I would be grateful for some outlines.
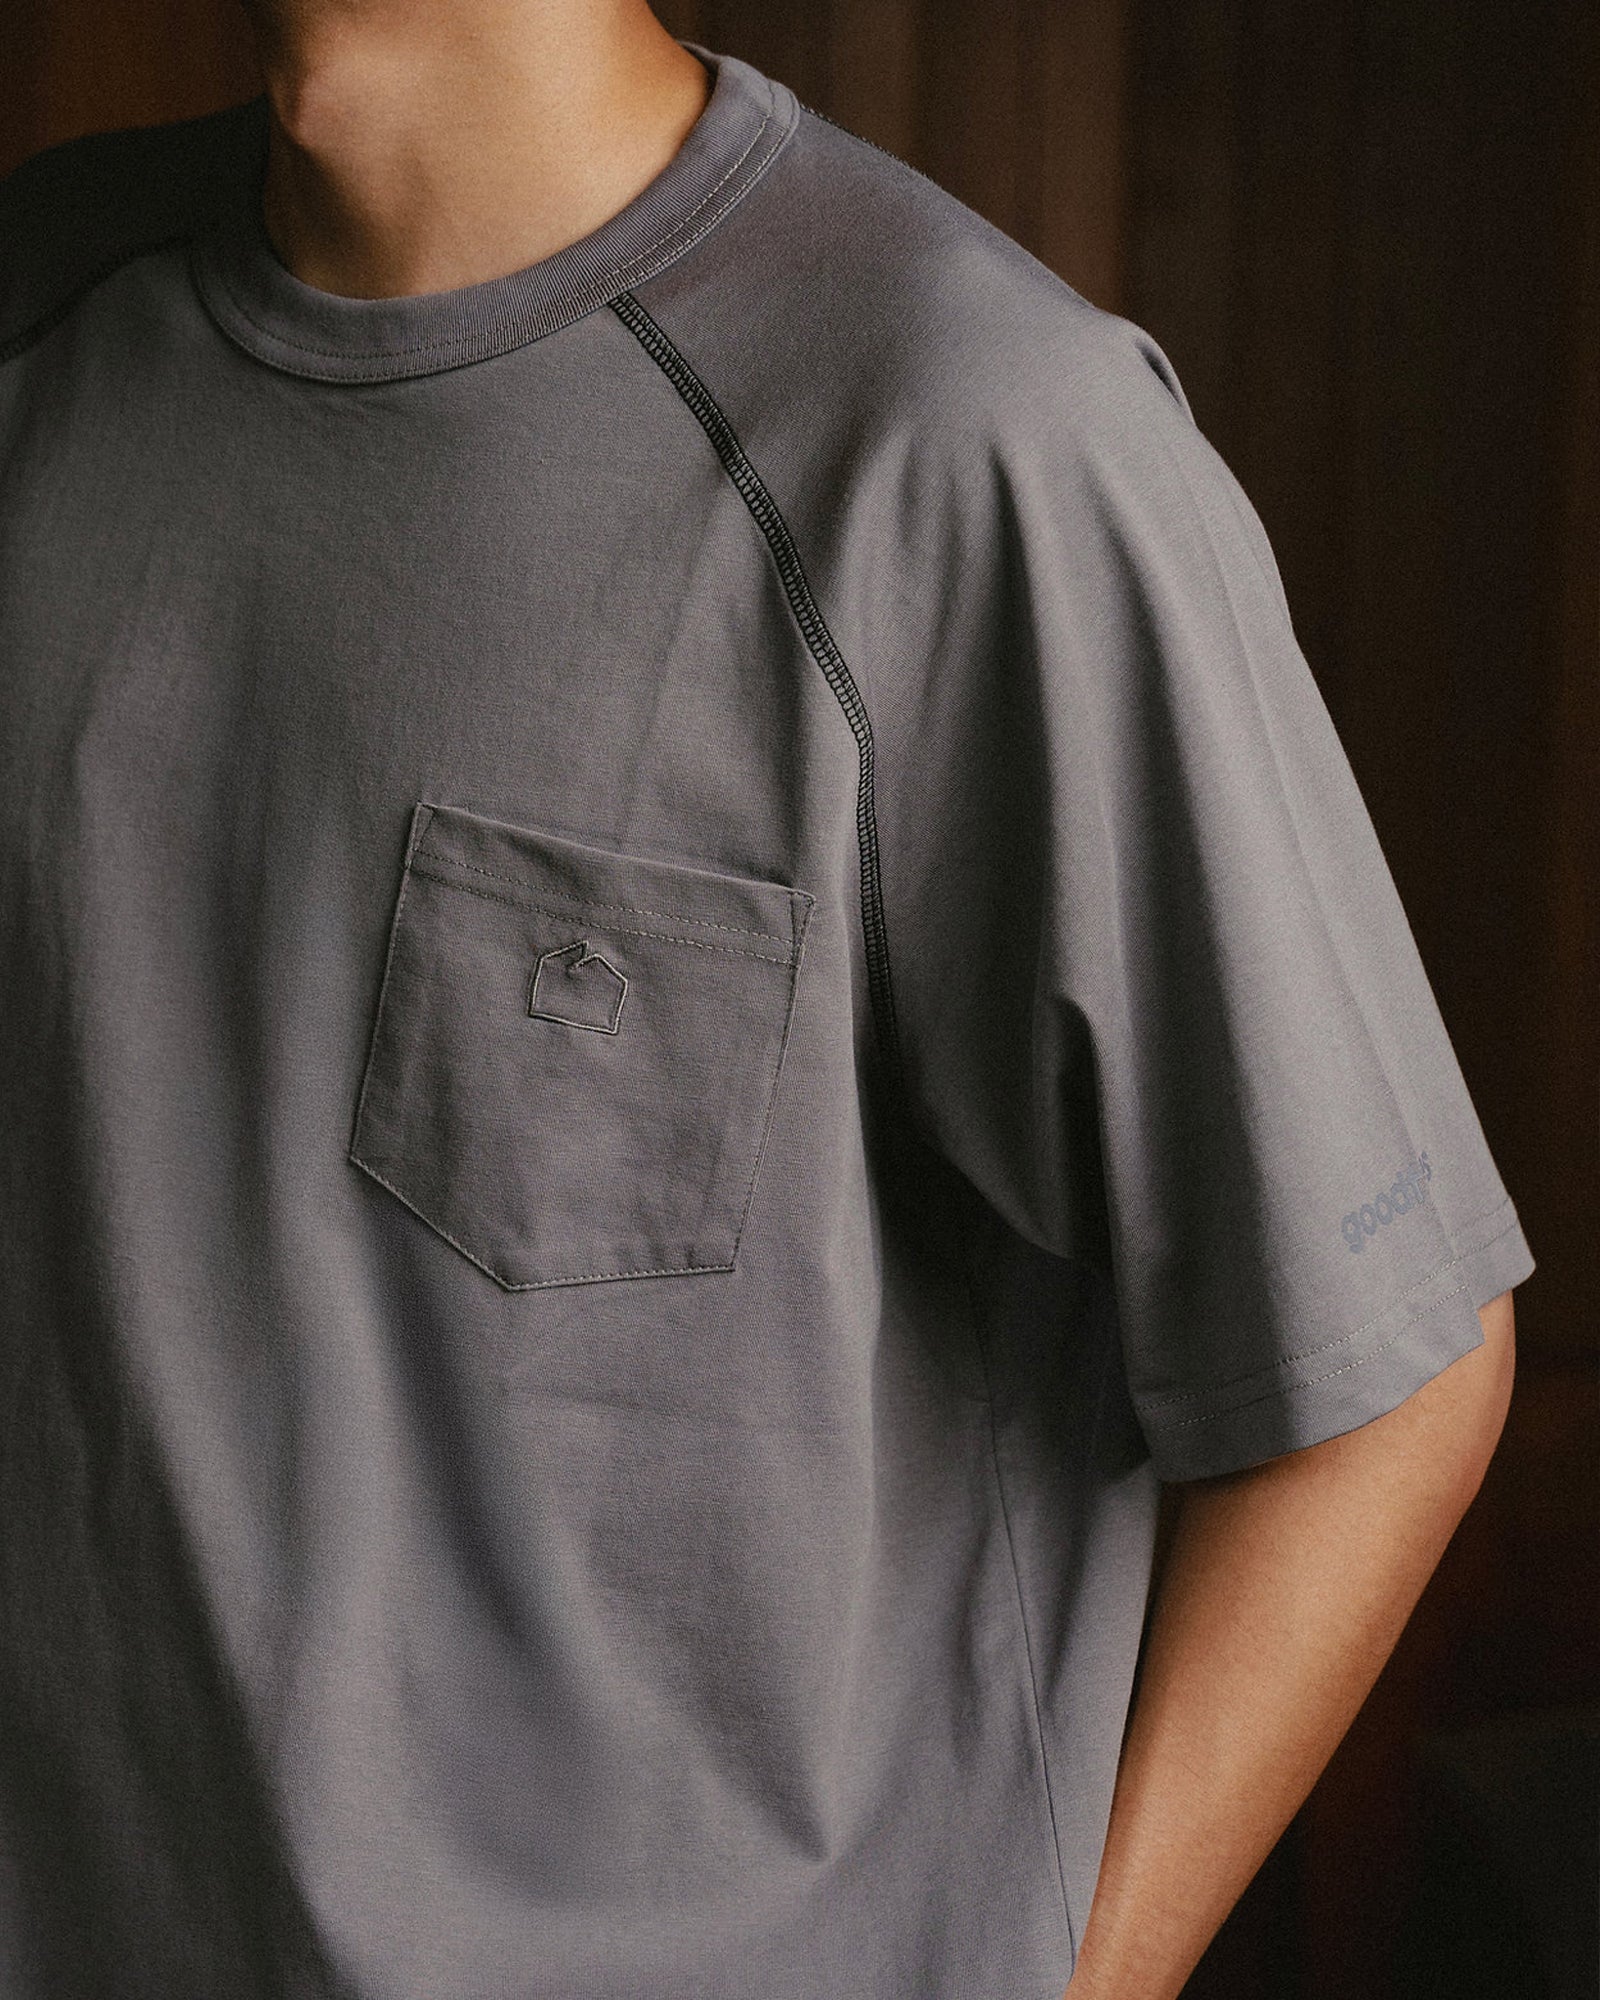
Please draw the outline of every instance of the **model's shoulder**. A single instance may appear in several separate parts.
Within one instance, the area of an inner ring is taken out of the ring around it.
[[[794,296],[787,302],[821,352],[837,345],[827,380],[856,378],[886,416],[910,415],[962,437],[1030,435],[1052,420],[1111,427],[1161,424],[1175,411],[1188,423],[1193,417],[1172,364],[1153,336],[1135,321],[1095,304],[1006,233],[907,162],[804,106],[784,162],[783,199],[794,226],[786,228],[781,269]]]
[[[265,99],[260,98],[197,118],[82,136],[59,143],[33,156],[0,181],[0,354],[13,351],[100,280],[132,258],[191,234],[235,194],[242,173],[261,145]]]

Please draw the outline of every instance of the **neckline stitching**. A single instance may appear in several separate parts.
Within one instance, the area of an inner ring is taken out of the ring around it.
[[[399,348],[327,349],[297,340],[260,321],[244,305],[222,267],[207,273],[225,294],[232,310],[263,338],[285,349],[323,359],[359,363],[398,360],[455,350],[493,339],[515,325],[516,307],[509,307],[488,325],[444,338],[438,338]],[[604,275],[598,290],[604,291],[613,284],[623,291],[636,281],[636,268],[650,260],[684,230],[748,160],[774,119],[773,94],[769,87],[769,106],[746,147],[705,194],[656,240]],[[713,213],[679,247],[679,251],[692,247],[757,179],[777,150],[774,144],[765,160],[757,162],[741,185],[731,190]],[[607,296],[596,296],[590,309],[608,303]],[[501,281],[510,284],[521,274],[513,273]],[[582,238],[567,248],[576,249]]]

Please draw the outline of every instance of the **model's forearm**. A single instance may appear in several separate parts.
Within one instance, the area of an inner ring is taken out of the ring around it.
[[[1186,1484],[1153,1605],[1141,1675],[1123,1746],[1102,1866],[1071,1986],[1071,2000],[1174,2000],[1217,1929],[1305,1798],[1370,1690],[1479,1483],[1503,1422],[1514,1372],[1510,1293],[1482,1309],[1485,1344],[1452,1364],[1392,1412],[1346,1435],[1226,1477]]]

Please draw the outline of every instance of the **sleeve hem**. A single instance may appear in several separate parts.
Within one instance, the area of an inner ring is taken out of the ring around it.
[[[1170,1482],[1220,1475],[1344,1433],[1387,1413],[1453,1361],[1482,1343],[1478,1307],[1523,1281],[1536,1266],[1509,1198],[1458,1235],[1447,1263],[1410,1288],[1383,1314],[1363,1327],[1358,1349],[1339,1362],[1335,1351],[1351,1345],[1349,1336],[1285,1359],[1273,1372],[1195,1394],[1189,1415],[1169,1406],[1178,1398],[1135,1400],[1158,1478]]]

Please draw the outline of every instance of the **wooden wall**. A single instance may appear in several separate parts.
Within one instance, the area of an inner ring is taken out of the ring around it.
[[[1600,541],[1596,509],[1596,64],[1576,7],[1503,0],[1324,0],[1312,10],[1241,0],[1131,0],[1128,281],[1121,306],[1163,340],[1205,428],[1250,492],[1274,540],[1296,626],[1367,797],[1497,1161],[1518,1205],[1540,1269],[1517,1293],[1520,1363],[1512,1416],[1493,1470],[1375,1693],[1292,1830],[1283,1856],[1216,1947],[1206,1994],[1286,1991],[1314,2000],[1411,2000],[1393,1960],[1427,1842],[1418,1755],[1442,1731],[1593,1698],[1596,1491],[1594,902],[1579,857],[1596,858],[1592,776]]]
[[[83,133],[194,115],[250,96],[260,86],[245,21],[234,0],[0,0],[0,174],[49,143]]]
[[[1422,1763],[1462,1729],[1592,1714],[1595,1701],[1595,1310],[1594,730],[1600,601],[1597,20],[1578,0],[1324,0],[1312,9],[1247,0],[823,0],[661,0],[672,31],[756,61],[830,116],[911,161],[1016,237],[1092,300],[1147,325],[1175,362],[1199,420],[1258,506],[1277,551],[1297,629],[1368,799],[1489,1137],[1540,1264],[1518,1297],[1521,1367],[1508,1431],[1488,1480],[1361,1718],[1190,1984],[1194,2000],[1416,2000],[1416,1977],[1398,1969],[1432,1836]],[[75,131],[191,115],[258,87],[241,21],[227,0],[9,0],[0,18],[0,169]],[[1565,2000],[1531,1971],[1511,2000]]]

